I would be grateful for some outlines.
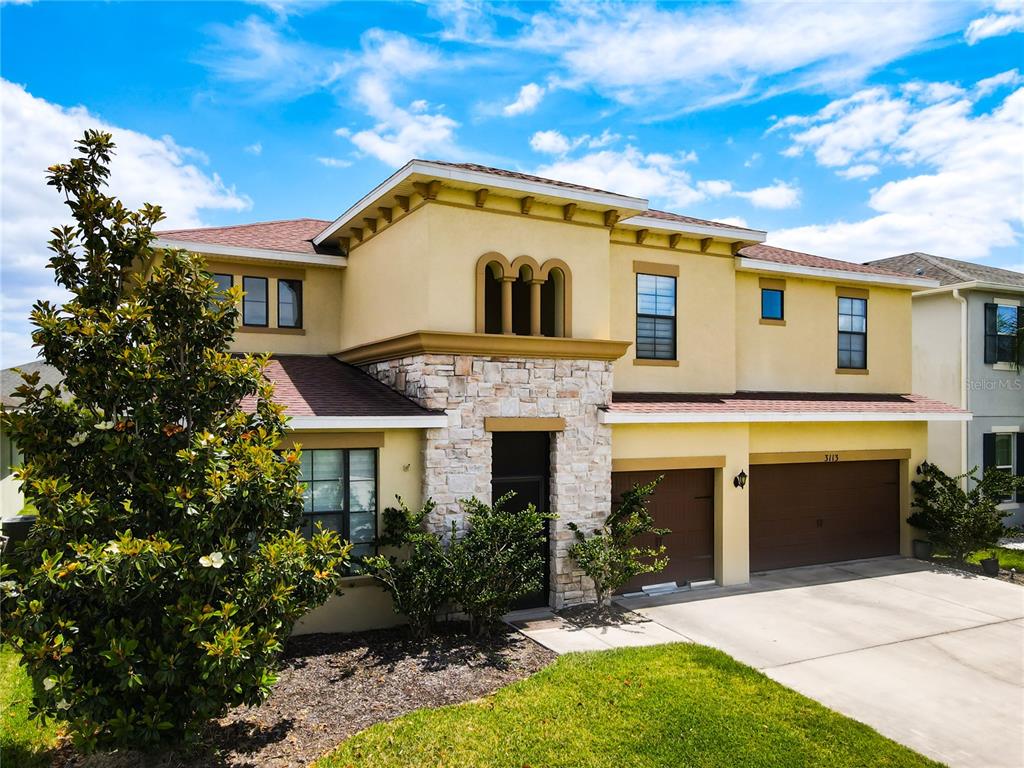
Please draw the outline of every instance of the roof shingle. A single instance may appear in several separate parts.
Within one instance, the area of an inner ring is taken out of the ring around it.
[[[337,253],[333,249],[315,247],[311,240],[331,222],[312,218],[295,219],[271,221],[229,226],[158,231],[154,233],[162,239],[239,247],[274,250],[305,254],[323,253],[332,254]]]
[[[348,417],[353,416],[421,416],[434,414],[358,369],[329,356],[282,355],[272,357],[266,368],[266,376],[275,386],[274,401],[285,406],[286,416]],[[251,410],[255,407],[255,398],[249,397],[242,401],[242,409]]]
[[[607,410],[611,412],[638,413],[733,413],[741,412],[790,413],[870,412],[889,413],[963,413],[963,411],[943,402],[915,394],[878,394],[787,392],[741,392],[719,395],[705,394],[646,393],[615,392]]]
[[[757,244],[743,247],[738,254],[744,257],[761,261],[824,269],[899,277],[907,277],[907,273],[902,273],[879,267],[832,259],[764,244]]]
[[[871,261],[869,265],[893,270],[905,274],[926,277],[937,280],[943,285],[977,281],[1024,287],[1024,273],[980,264],[942,257],[920,252],[914,252],[892,257]]]

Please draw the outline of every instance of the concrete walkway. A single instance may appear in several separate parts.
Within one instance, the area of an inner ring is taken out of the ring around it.
[[[752,577],[750,584],[740,587],[714,587],[654,597],[620,599],[621,617],[614,626],[596,626],[550,615],[519,621],[525,634],[559,653],[622,646],[691,641],[717,647],[780,682],[872,727],[889,737],[951,766],[1024,766],[1024,587],[902,558],[882,559],[778,571]]]

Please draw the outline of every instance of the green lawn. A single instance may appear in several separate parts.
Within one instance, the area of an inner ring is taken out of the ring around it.
[[[718,651],[703,646],[676,644],[655,647],[566,655],[544,671],[476,702],[432,710],[421,710],[365,730],[316,763],[316,768],[431,766],[497,766],[547,768],[650,768],[666,766],[778,766],[782,767],[923,766],[937,764],[885,738],[867,726],[833,712]]]
[[[1001,568],[1006,569],[1015,568],[1020,572],[1024,573],[1024,550],[1015,549],[1011,549],[1003,547],[993,547],[995,548],[978,551],[967,557],[967,561],[971,563],[979,563],[980,560],[994,555],[998,557]]]
[[[31,693],[31,683],[18,663],[18,654],[5,647],[0,649],[0,765],[22,768],[32,768],[49,766],[51,761],[46,752],[54,743],[56,736],[55,728],[42,726],[36,721],[29,720],[27,712]]]

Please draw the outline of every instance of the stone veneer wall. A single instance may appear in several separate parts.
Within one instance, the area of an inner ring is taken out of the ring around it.
[[[609,514],[611,501],[611,428],[598,422],[598,408],[610,402],[612,387],[611,363],[602,361],[538,359],[425,354],[362,366],[366,372],[425,407],[447,412],[448,427],[426,429],[423,494],[437,503],[431,524],[437,531],[449,531],[453,520],[461,527],[464,518],[457,500],[473,496],[488,501],[491,496],[491,434],[484,429],[485,417],[564,417],[565,430],[552,434],[550,499],[551,511],[559,516],[551,523],[552,605],[557,608],[593,599],[592,585],[565,554],[574,538],[566,523],[599,523]]]

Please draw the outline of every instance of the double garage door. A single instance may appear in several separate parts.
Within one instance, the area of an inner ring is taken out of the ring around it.
[[[887,461],[753,465],[750,470],[750,568],[752,572],[782,568],[899,554],[900,504],[899,461]]]
[[[827,463],[766,464],[751,466],[748,484],[750,567],[751,572],[889,555],[899,554],[900,506],[899,462],[894,460]],[[714,469],[685,470],[613,472],[612,479],[613,503],[618,503],[623,493],[635,484],[648,482],[660,475],[665,475],[648,504],[657,526],[669,529],[672,533],[636,542],[645,545],[664,544],[670,561],[665,571],[636,578],[621,591],[636,591],[643,586],[674,581],[678,584],[714,579]]]

